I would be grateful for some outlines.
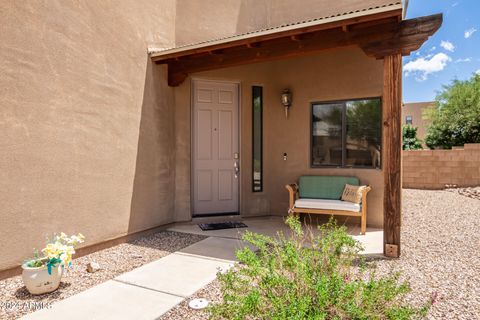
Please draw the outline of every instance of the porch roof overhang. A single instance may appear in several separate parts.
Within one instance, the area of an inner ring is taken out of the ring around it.
[[[156,64],[168,64],[168,84],[173,87],[181,84],[190,73],[279,59],[314,53],[329,49],[356,46],[361,48],[368,56],[380,59],[393,54],[409,55],[413,51],[419,49],[424,42],[439,29],[442,23],[442,13],[413,19],[402,20],[402,5],[400,1],[389,5],[336,15],[331,17],[321,18],[248,33],[179,47],[151,52],[150,57]]]

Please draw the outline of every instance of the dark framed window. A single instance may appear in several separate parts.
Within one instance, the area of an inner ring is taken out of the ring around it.
[[[259,192],[263,191],[263,88],[259,86],[253,86],[252,89],[252,192]]]
[[[407,115],[406,118],[406,124],[410,124],[411,126],[412,122],[412,116]]]
[[[381,144],[382,138],[381,125],[382,117],[381,110],[382,103],[380,98],[366,98],[328,102],[315,102],[311,104],[311,167],[347,167],[370,168],[381,168]]]

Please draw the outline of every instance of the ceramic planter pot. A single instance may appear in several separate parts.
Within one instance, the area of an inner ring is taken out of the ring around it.
[[[51,268],[51,274],[49,274],[46,266],[40,267],[28,267],[25,263],[22,266],[23,271],[22,276],[23,281],[27,289],[30,293],[35,295],[47,293],[55,291],[59,286],[64,269],[61,265]]]

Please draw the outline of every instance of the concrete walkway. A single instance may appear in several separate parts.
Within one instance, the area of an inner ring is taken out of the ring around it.
[[[54,304],[50,309],[44,309],[25,316],[21,319],[38,320],[66,317],[70,320],[85,319],[119,320],[123,319],[150,320],[156,319],[182,301],[215,279],[217,272],[226,270],[234,264],[234,251],[245,246],[242,241],[235,239],[224,239],[210,237],[174,253],[119,276],[118,277]]]

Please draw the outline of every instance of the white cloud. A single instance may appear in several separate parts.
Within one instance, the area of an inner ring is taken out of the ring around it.
[[[468,58],[460,58],[456,60],[455,59],[455,63],[470,62],[472,61],[472,58],[470,57],[466,57]]]
[[[417,74],[416,81],[422,81],[427,80],[428,76],[433,73],[441,71],[445,68],[447,64],[452,59],[444,53],[438,53],[429,59],[427,58],[419,58],[415,60],[409,62],[405,65],[403,69],[407,77],[410,74]]]
[[[477,30],[476,28],[471,28],[467,30],[465,30],[464,35],[465,39],[467,39],[471,37]]]
[[[452,4],[451,7],[455,7],[458,6],[459,2],[456,2]]]
[[[449,41],[444,41],[442,40],[440,44],[441,47],[448,51],[453,52],[455,50],[455,46]]]
[[[435,51],[436,50],[436,46],[434,46],[428,51]]]

